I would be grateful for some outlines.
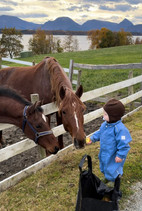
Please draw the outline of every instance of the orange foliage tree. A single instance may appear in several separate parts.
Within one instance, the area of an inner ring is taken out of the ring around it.
[[[132,34],[128,32],[126,32],[122,29],[118,32],[113,32],[110,30],[106,28],[102,28],[101,30],[92,30],[88,32],[88,39],[92,41],[91,42],[90,49],[99,48],[111,47],[116,46],[127,45],[132,44]]]

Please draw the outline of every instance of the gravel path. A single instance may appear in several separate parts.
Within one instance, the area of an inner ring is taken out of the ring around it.
[[[125,207],[127,207],[122,211],[142,211],[142,182],[137,182],[139,183],[136,183],[133,187],[134,194],[126,201],[126,203]]]

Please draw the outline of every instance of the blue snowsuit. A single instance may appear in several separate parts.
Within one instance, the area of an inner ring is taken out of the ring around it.
[[[100,168],[101,171],[104,175],[107,180],[114,181],[119,174],[122,175],[123,173],[123,166],[126,159],[127,154],[130,149],[130,147],[128,143],[132,140],[131,136],[128,130],[122,122],[120,119],[119,121],[118,121],[114,123],[109,123],[105,121],[101,126],[99,130],[94,133],[90,138],[91,138],[92,142],[100,141],[100,150],[99,154]],[[122,159],[123,161],[119,163],[115,163],[115,158],[116,156]]]

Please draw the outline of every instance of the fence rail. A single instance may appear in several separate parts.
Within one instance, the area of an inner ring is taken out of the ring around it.
[[[4,180],[0,182],[0,191],[2,191],[11,186],[15,184],[23,178],[40,169],[44,166],[49,164],[52,160],[54,160],[67,149],[69,149],[74,145],[71,145],[66,148],[62,150],[56,155],[52,155],[47,158],[45,158],[31,166]],[[88,101],[115,91],[128,87],[130,87],[138,83],[142,83],[142,75],[135,77],[124,81],[113,84],[84,93],[81,99],[84,102]],[[0,150],[0,162],[1,162],[11,157],[34,147],[35,143],[31,140],[30,139],[26,139],[24,140],[19,142],[8,147],[4,148]],[[91,121],[101,116],[102,116],[103,109],[101,108],[84,115],[84,124],[86,124]],[[142,97],[142,90],[140,90],[133,94],[132,94],[125,98],[121,100],[124,105],[128,104]],[[49,103],[51,104],[44,105],[42,106],[46,115],[57,111],[58,109],[55,104],[56,103]],[[52,129],[54,134],[56,137],[62,134],[66,133],[62,125],[59,126],[55,127]],[[6,128],[7,128],[12,125],[4,124],[0,124],[0,130]]]
[[[106,65],[95,65],[85,64],[73,63],[73,67],[74,67],[82,69],[98,70],[102,70],[113,69],[142,69],[142,63],[138,63],[122,64]]]

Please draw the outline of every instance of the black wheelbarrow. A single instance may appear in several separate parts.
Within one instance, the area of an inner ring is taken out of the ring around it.
[[[80,175],[79,184],[79,188],[77,196],[76,208],[75,211],[118,211],[119,209],[118,202],[122,195],[120,191],[120,180],[121,176],[119,174],[114,183],[114,187],[110,188],[99,179],[96,175],[92,173],[92,160],[90,156],[88,155],[84,155],[79,165]],[[82,170],[83,166],[84,163],[87,158],[88,164],[88,169],[86,170]]]

